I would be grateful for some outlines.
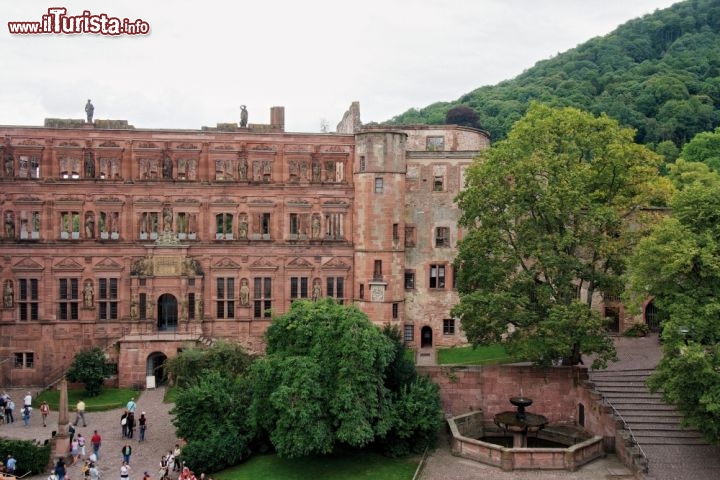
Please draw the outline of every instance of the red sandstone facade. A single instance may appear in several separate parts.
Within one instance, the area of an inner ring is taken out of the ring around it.
[[[294,298],[333,297],[346,303],[356,303],[375,323],[399,325],[409,346],[451,346],[465,341],[458,322],[448,314],[457,300],[451,264],[461,233],[456,226],[459,213],[453,200],[463,183],[463,172],[477,153],[490,144],[486,132],[464,127],[357,128],[360,116],[334,134],[284,133],[284,109],[273,107],[270,125],[220,125],[200,130],[137,130],[122,121],[47,120],[44,127],[0,126],[3,139],[0,173],[0,213],[4,222],[0,234],[0,285],[4,293],[0,315],[0,382],[4,385],[46,385],[60,378],[79,349],[97,345],[106,350],[109,361],[117,363],[120,386],[141,385],[156,375],[163,360],[194,344],[221,339],[239,341],[255,352],[263,349],[263,334],[274,314],[284,313]]]

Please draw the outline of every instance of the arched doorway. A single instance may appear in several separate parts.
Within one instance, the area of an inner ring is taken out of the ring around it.
[[[146,367],[146,376],[155,378],[155,385],[158,386],[162,384],[165,380],[165,372],[164,363],[167,358],[165,354],[161,352],[154,352],[147,356]]]
[[[176,297],[170,294],[164,294],[159,297],[157,305],[157,318],[158,320],[157,327],[159,331],[174,330],[177,328],[178,312],[178,305]]]
[[[656,307],[653,300],[646,305],[644,315],[644,319],[649,328],[653,332],[659,332],[662,327],[662,322],[664,318],[664,313]]]
[[[433,341],[433,336],[431,327],[427,326],[421,328],[421,348],[432,347]]]

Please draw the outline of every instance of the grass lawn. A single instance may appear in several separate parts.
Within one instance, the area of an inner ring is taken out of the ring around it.
[[[453,364],[476,365],[488,365],[514,362],[518,360],[508,355],[503,346],[495,344],[495,345],[472,347],[473,346],[446,348],[438,349],[437,354],[437,360],[438,364]]]
[[[274,455],[257,455],[252,457],[246,462],[240,465],[223,471],[213,476],[214,480],[254,480],[258,479],[269,480],[358,480],[362,479],[405,480],[411,480],[420,460],[420,456],[396,459],[385,457],[379,454],[363,452],[345,452],[326,456],[308,457],[296,459],[284,459]]]
[[[136,400],[141,393],[131,389],[103,388],[99,396],[93,397],[85,397],[85,389],[68,389],[68,410],[73,413],[76,403],[82,398],[86,404],[86,411],[90,412],[95,411],[104,411],[124,407],[133,396]],[[34,405],[38,405],[43,401],[47,401],[51,409],[57,411],[59,402],[59,390],[45,390],[39,394],[36,400],[33,401]]]

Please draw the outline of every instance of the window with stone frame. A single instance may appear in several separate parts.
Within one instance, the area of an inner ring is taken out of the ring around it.
[[[344,213],[326,213],[325,216],[325,238],[328,240],[344,240],[344,230],[343,226],[344,218]]]
[[[235,317],[235,279],[232,277],[220,277],[216,279],[216,316],[220,319],[226,318],[230,319]]]
[[[455,334],[455,330],[456,320],[454,319],[443,319],[443,334],[446,335],[453,335]]]
[[[80,158],[70,157],[63,157],[59,159],[59,171],[61,179],[70,180],[75,180],[81,178],[81,162]],[[23,169],[23,161],[21,156],[20,164],[21,172]]]
[[[81,222],[80,217],[80,212],[76,211],[64,211],[60,213],[60,239],[80,239],[80,226]]]
[[[305,299],[309,298],[309,277],[290,277],[290,295],[291,301],[297,299]]]
[[[404,342],[412,342],[414,339],[414,325],[404,325],[403,330],[403,338]]]
[[[382,280],[383,276],[382,260],[374,260],[373,279],[374,280]]]
[[[40,157],[37,155],[19,155],[19,166],[18,177],[23,178],[40,178]]]
[[[446,264],[431,264],[429,270],[429,289],[445,289],[446,269]]]
[[[326,297],[333,298],[340,304],[344,304],[345,300],[344,291],[345,293],[344,283],[345,285],[345,277],[326,277]]]
[[[98,316],[99,320],[118,320],[118,278],[100,278],[98,281],[98,296],[97,300],[98,310]]]
[[[187,238],[187,234],[189,233],[189,221],[190,217],[188,212],[177,212],[175,220],[176,232],[181,239]]]
[[[399,303],[395,302],[393,303],[392,304],[392,318],[393,320],[397,320],[399,317]]]
[[[411,225],[405,225],[405,247],[416,247],[416,227]]]
[[[450,227],[435,227],[435,247],[450,247]]]
[[[404,281],[405,289],[407,290],[411,290],[415,289],[415,271],[413,270],[405,270],[404,277]]]
[[[222,213],[216,214],[215,218],[216,222],[215,237],[216,240],[230,240],[234,239],[233,230],[233,213]]]
[[[160,224],[159,220],[161,215],[159,211],[151,211],[147,212],[142,212],[140,216],[139,234],[141,240],[148,239],[157,239],[160,231]]]
[[[272,298],[272,277],[254,277],[253,308],[253,314],[254,318],[271,318]]]
[[[60,278],[58,281],[58,320],[79,320],[79,306],[80,302],[79,293],[79,280],[76,278]]]
[[[442,192],[446,191],[447,165],[433,165],[433,184],[432,189],[436,192]]]
[[[14,352],[14,368],[19,369],[33,369],[35,365],[34,362],[34,352]]]
[[[379,177],[376,177],[375,180],[374,187],[374,191],[376,194],[379,193],[383,193],[383,178]]]
[[[41,215],[40,211],[21,210],[20,213],[20,226],[19,233],[20,239],[31,239],[36,240],[40,238],[41,220]]]
[[[187,308],[188,316],[188,320],[192,320],[196,318],[195,312],[196,306],[196,298],[195,293],[191,292],[192,293],[188,293],[187,300],[188,310]]]
[[[143,320],[147,319],[147,294],[145,293],[141,293],[139,294],[138,305],[138,310],[139,320]]]
[[[118,240],[120,232],[120,213],[117,211],[99,211],[98,228],[101,239],[109,239]]]
[[[26,279],[25,277],[17,280],[19,289],[17,300],[18,312],[20,321],[39,320],[39,281],[35,278]]]
[[[298,235],[300,228],[300,214],[294,213],[289,213],[289,231],[290,235]]]
[[[427,136],[426,139],[426,151],[440,151],[444,150],[444,136]]]
[[[393,223],[392,226],[392,238],[393,242],[398,242],[399,240],[399,224],[397,223]]]

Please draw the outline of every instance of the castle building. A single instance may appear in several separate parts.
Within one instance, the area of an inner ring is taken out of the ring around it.
[[[263,351],[263,334],[275,315],[288,311],[292,300],[326,297],[357,305],[376,323],[398,325],[407,344],[417,349],[466,343],[458,321],[449,315],[457,300],[452,265],[461,231],[457,227],[459,212],[453,200],[463,184],[464,171],[478,152],[490,145],[487,132],[462,126],[361,126],[357,102],[353,104],[334,134],[285,133],[283,107],[272,107],[270,124],[223,124],[198,130],[136,129],[124,121],[47,119],[44,126],[2,126],[0,179],[0,286],[4,294],[0,311],[0,385],[48,385],[63,376],[78,350],[98,345],[117,368],[119,386],[144,386],[160,380],[163,361],[183,348],[222,339],[238,341],[252,351]]]

